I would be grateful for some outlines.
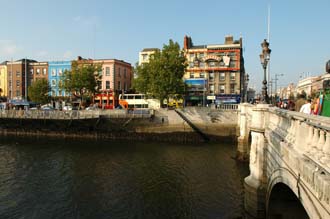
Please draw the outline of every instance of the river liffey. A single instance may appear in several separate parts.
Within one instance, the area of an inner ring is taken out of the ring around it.
[[[244,218],[243,201],[244,197],[243,180],[249,173],[248,164],[238,162],[231,158],[235,155],[235,146],[228,144],[201,144],[197,145],[136,142],[71,141],[42,139],[0,139],[0,219],[25,219],[53,219],[80,218],[85,219],[150,218],[154,219],[163,218]]]

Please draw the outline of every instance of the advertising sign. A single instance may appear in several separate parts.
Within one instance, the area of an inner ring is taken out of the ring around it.
[[[188,91],[203,91],[207,86],[207,81],[206,79],[202,79],[198,78],[199,79],[187,79],[186,78],[185,83],[187,86]]]

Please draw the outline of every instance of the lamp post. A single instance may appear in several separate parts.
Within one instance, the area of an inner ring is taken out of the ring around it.
[[[248,102],[248,88],[249,76],[248,74],[244,74],[244,100],[243,100],[245,103]]]
[[[269,102],[269,98],[267,92],[267,85],[266,72],[268,63],[270,59],[270,55],[271,51],[269,48],[269,44],[265,38],[264,40],[261,44],[262,49],[262,53],[260,54],[260,58],[261,64],[263,68],[264,72],[264,79],[262,83],[263,83],[262,92],[262,98],[261,103],[266,104],[270,103]]]

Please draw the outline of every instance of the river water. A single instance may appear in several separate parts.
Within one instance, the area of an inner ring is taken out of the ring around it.
[[[72,141],[41,139],[2,139],[0,141],[0,218],[44,219],[53,218],[63,219],[68,218],[163,218],[243,218],[243,179],[249,174],[248,165],[238,162],[231,158],[235,153],[235,146],[228,144],[202,144],[196,145],[159,143],[153,142],[122,142]]]

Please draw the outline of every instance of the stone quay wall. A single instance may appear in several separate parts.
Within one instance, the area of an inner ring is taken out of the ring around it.
[[[124,110],[86,111],[69,111],[65,112],[57,111],[0,111],[0,134],[5,135],[24,136],[74,138],[105,139],[145,140],[151,140],[171,142],[202,142],[203,140],[200,135],[193,130],[174,110],[159,109],[159,110],[148,112],[128,112]],[[216,140],[225,141],[235,139],[236,131],[232,131],[225,133],[218,130],[226,130],[227,124],[222,121],[216,121],[210,122],[214,115],[210,117],[206,115],[205,118],[209,117],[209,121],[205,121],[203,131],[207,131],[207,134],[210,135],[212,140]],[[196,124],[201,125],[203,120],[199,120]],[[227,134],[234,135],[229,137]],[[236,128],[231,129],[236,130]]]

